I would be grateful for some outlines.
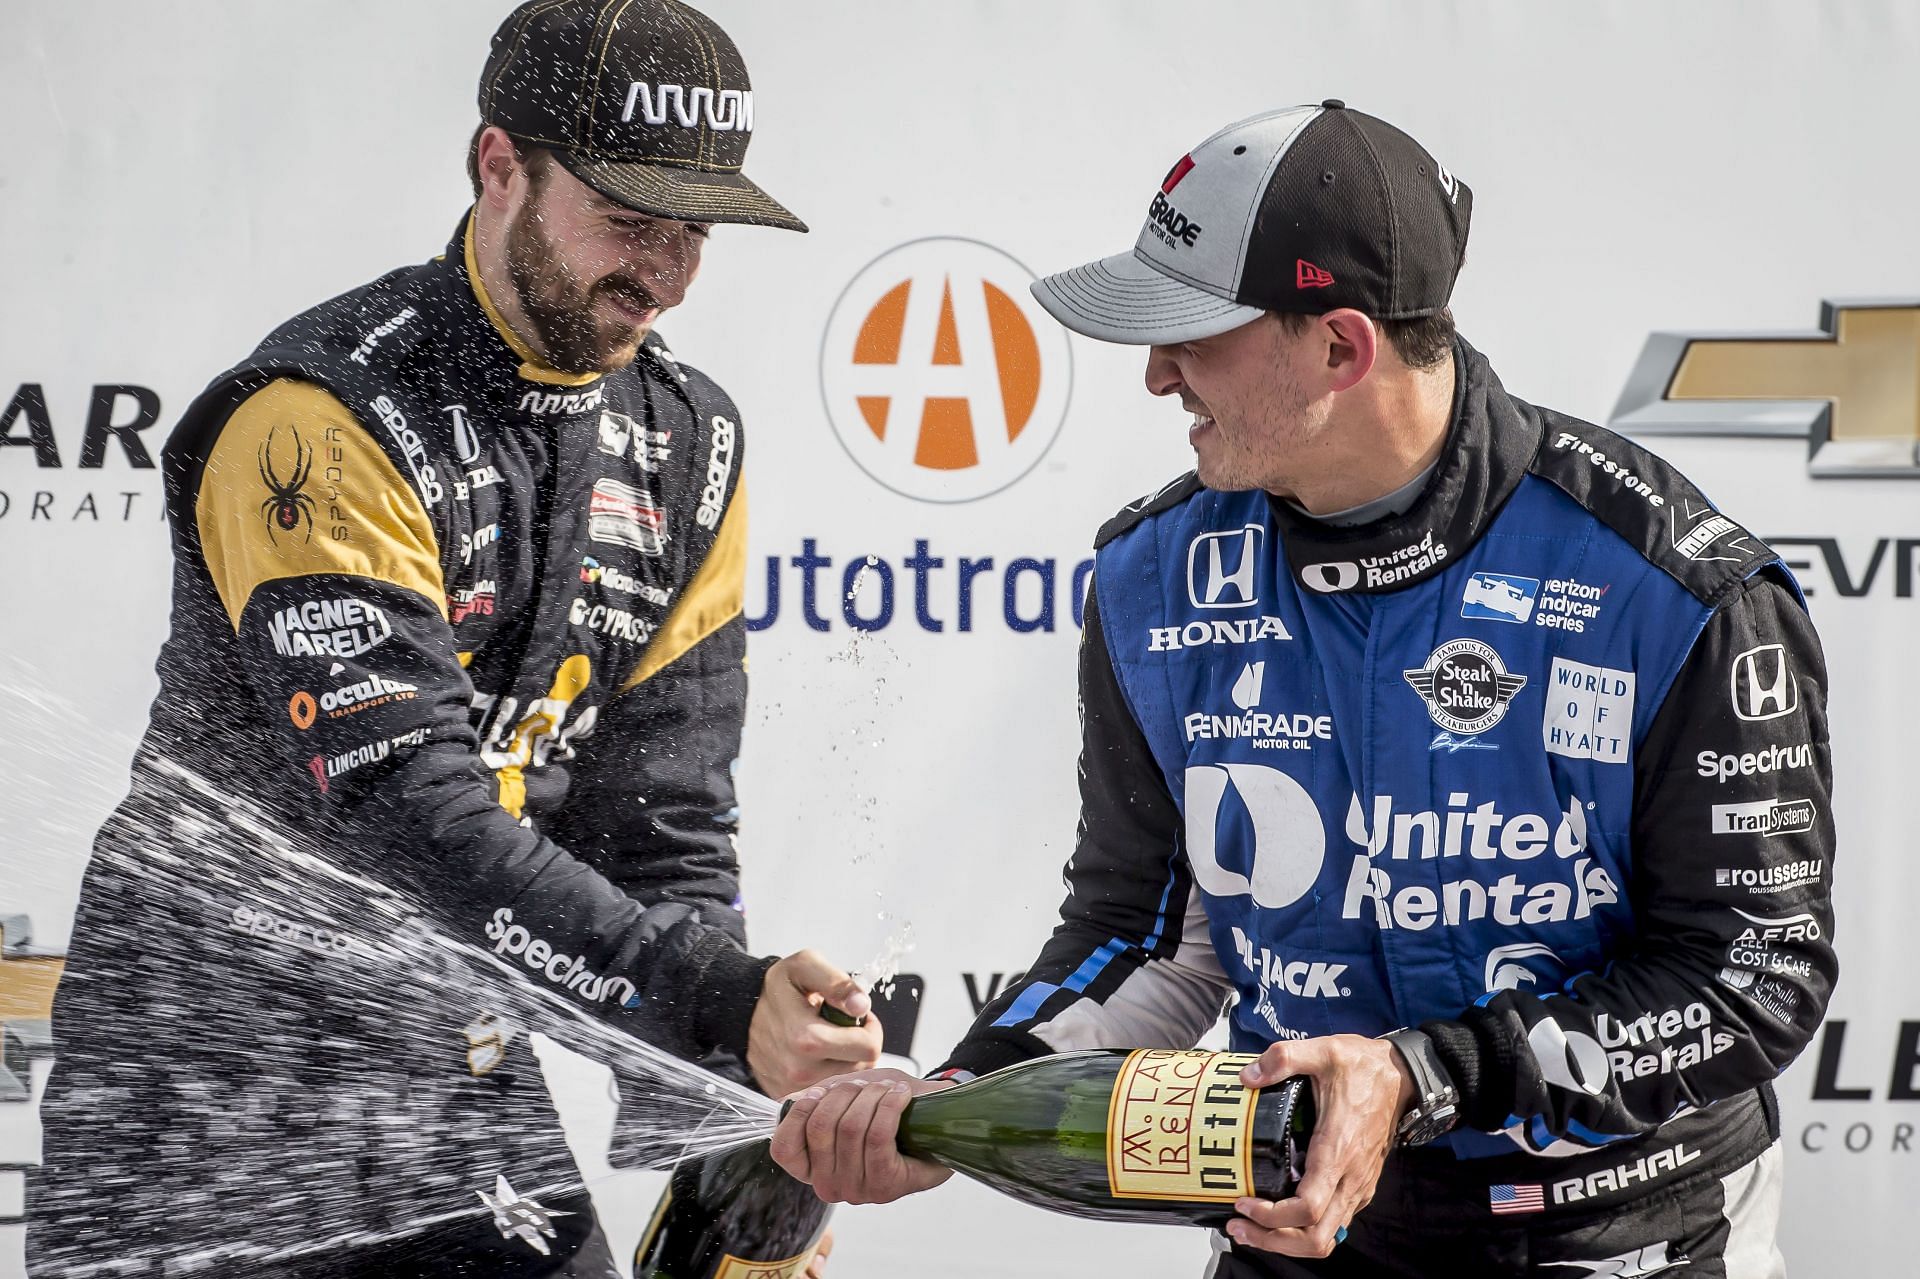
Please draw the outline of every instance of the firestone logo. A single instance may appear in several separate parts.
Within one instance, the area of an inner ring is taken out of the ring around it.
[[[929,238],[892,248],[860,271],[840,296],[827,323],[821,351],[821,384],[826,417],[855,464],[883,486],[909,497],[940,504],[971,501],[999,492],[1024,477],[1050,448],[1064,420],[1071,389],[1071,352],[1065,332],[1032,299],[1028,287],[1036,277],[1016,260],[990,245],[960,238]]]

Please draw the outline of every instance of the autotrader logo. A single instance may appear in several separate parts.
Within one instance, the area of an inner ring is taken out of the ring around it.
[[[1063,423],[1071,387],[1071,354],[1066,334],[1032,299],[1028,289],[1035,276],[1015,259],[984,243],[958,238],[928,238],[893,247],[862,269],[842,293],[828,320],[821,351],[821,386],[827,417],[838,439],[861,470],[889,489],[920,500],[945,503],[973,501],[1006,488],[1030,471],[1050,447]]]

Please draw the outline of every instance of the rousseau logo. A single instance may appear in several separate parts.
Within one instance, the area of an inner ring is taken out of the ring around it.
[[[1016,482],[1037,464],[1060,431],[1070,394],[1071,354],[1065,333],[1029,296],[1032,273],[1008,255],[979,241],[930,237],[893,248],[861,270],[843,292],[828,320],[821,353],[821,382],[826,414],[836,435],[858,466],[885,487],[922,501],[950,503],[983,498]]]

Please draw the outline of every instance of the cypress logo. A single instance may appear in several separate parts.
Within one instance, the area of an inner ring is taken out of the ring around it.
[[[1024,266],[992,246],[955,237],[913,241],[888,251],[860,271],[839,298],[827,323],[821,354],[821,386],[828,422],[853,461],[875,481],[910,498],[941,503],[972,501],[1000,491],[1026,475],[1049,449],[1064,420],[1070,394],[1071,358],[1065,331],[1044,314],[1028,291],[1034,277]]]

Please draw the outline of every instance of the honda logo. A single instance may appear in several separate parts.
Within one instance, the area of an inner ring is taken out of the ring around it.
[[[1192,605],[1200,609],[1235,609],[1251,607],[1260,602],[1256,576],[1266,530],[1260,525],[1248,525],[1239,530],[1202,534],[1190,544],[1188,566],[1189,599]]]
[[[1736,716],[1745,721],[1766,721],[1789,715],[1797,709],[1797,686],[1782,644],[1770,644],[1745,651],[1734,659],[1731,675],[1731,700]]]

